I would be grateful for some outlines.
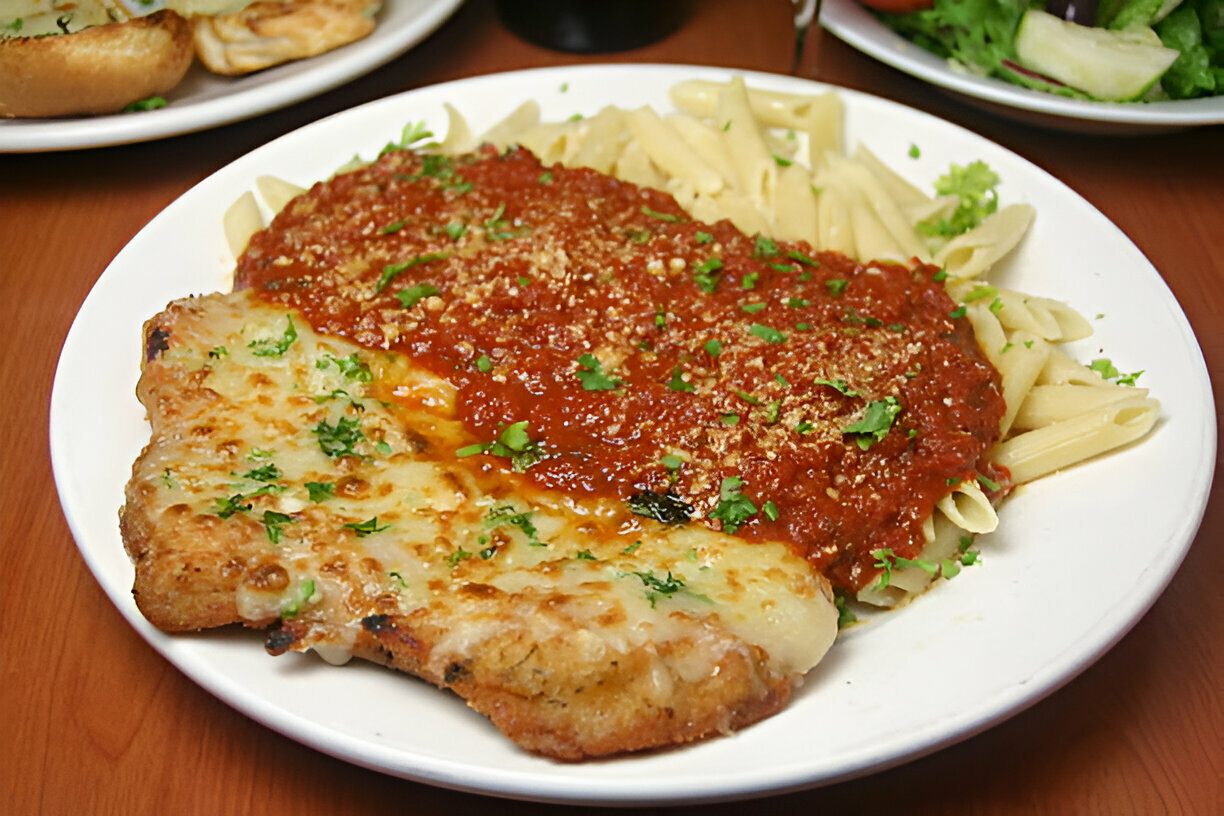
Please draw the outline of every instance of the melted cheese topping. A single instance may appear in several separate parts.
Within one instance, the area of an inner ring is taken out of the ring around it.
[[[447,629],[430,648],[427,668],[438,675],[510,627],[540,643],[563,632],[577,659],[595,663],[646,646],[656,651],[654,686],[662,696],[676,680],[690,681],[716,673],[728,650],[763,649],[773,673],[800,676],[816,663],[834,640],[837,615],[827,583],[782,541],[746,541],[697,525],[671,527],[631,514],[622,503],[609,499],[580,500],[535,487],[518,475],[453,453],[474,442],[457,419],[452,386],[392,353],[375,352],[312,331],[305,319],[241,293],[180,301],[147,328],[149,359],[140,386],[156,435],[135,469],[129,500],[137,494],[165,549],[183,517],[196,527],[239,536],[245,549],[233,568],[243,574],[235,594],[237,617],[260,627],[281,618],[293,621],[297,648],[313,648],[331,662],[341,662],[369,617],[444,611]],[[670,659],[667,643],[699,644]],[[178,540],[172,546],[189,550],[199,542]]]

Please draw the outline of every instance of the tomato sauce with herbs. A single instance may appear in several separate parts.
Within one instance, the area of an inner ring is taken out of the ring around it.
[[[621,498],[638,512],[674,522],[688,516],[752,539],[786,539],[843,589],[858,589],[876,574],[874,550],[889,548],[899,557],[917,558],[923,546],[922,522],[957,480],[975,478],[982,455],[995,442],[1004,408],[998,374],[982,355],[963,310],[946,295],[936,266],[882,262],[861,264],[835,253],[744,235],[727,221],[707,225],[691,220],[670,196],[584,169],[546,168],[524,149],[449,158],[399,151],[313,187],[254,237],[239,263],[236,284],[302,313],[315,328],[375,349],[400,351],[458,388],[458,412],[474,442],[457,453],[477,466],[519,470],[534,484],[574,495]]]

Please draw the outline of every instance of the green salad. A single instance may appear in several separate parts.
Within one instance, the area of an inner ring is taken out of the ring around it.
[[[906,13],[876,13],[887,26],[924,48],[977,75],[996,77],[1023,86],[1073,98],[1107,101],[1137,101],[1176,100],[1224,94],[1224,0],[933,0],[932,7]]]

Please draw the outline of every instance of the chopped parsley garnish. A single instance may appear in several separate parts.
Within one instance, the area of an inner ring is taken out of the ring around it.
[[[631,555],[638,549],[642,546],[642,540],[636,540],[631,544],[624,548],[621,553],[625,555]]]
[[[671,378],[667,384],[670,390],[684,392],[695,392],[695,386],[683,379],[684,372],[680,366],[674,366],[672,373]]]
[[[858,392],[854,391],[844,380],[840,379],[833,380],[821,378],[817,378],[812,381],[817,385],[825,385],[833,388],[845,396],[850,397],[855,397],[859,396]]]
[[[123,108],[122,112],[140,112],[153,110],[165,107],[168,104],[166,98],[159,96],[153,96],[130,103]]]
[[[934,575],[938,570],[938,566],[929,560],[921,559],[910,559],[898,556],[889,548],[873,550],[871,554],[877,559],[874,566],[883,571],[873,588],[880,589],[888,587],[891,582],[892,574],[895,569],[902,569],[908,567],[915,567],[921,569],[929,574]]]
[[[539,184],[551,184],[554,180],[554,174],[550,171],[545,171],[539,176],[537,180]]]
[[[843,628],[857,621],[857,615],[848,607],[848,598],[844,593],[836,592],[834,596],[835,604],[838,614],[838,629]]]
[[[983,284],[977,286],[964,296],[964,302],[968,303],[988,297],[993,297],[998,294],[996,287],[989,285]]]
[[[749,333],[768,343],[783,343],[786,339],[786,335],[782,332],[774,328],[760,324],[754,323],[749,328]]]
[[[721,354],[722,348],[721,342],[717,339],[711,339],[703,344],[704,349],[711,357],[717,357]]]
[[[948,173],[935,182],[935,191],[940,196],[956,195],[959,203],[955,211],[949,217],[920,222],[916,225],[919,232],[925,235],[951,238],[978,225],[988,216],[997,210],[998,199],[995,189],[1000,179],[983,161],[975,161],[964,167],[952,163]]]
[[[330,366],[334,365],[346,379],[354,379],[360,382],[368,383],[373,381],[373,375],[368,365],[360,360],[356,353],[340,359],[328,353],[321,359],[316,362],[316,368],[324,370]]]
[[[405,270],[420,264],[443,259],[449,257],[449,253],[426,253],[399,263],[385,265],[375,288],[375,293],[382,292],[393,279]]]
[[[242,474],[242,478],[250,479],[254,481],[271,482],[281,478],[282,474],[278,467],[273,463],[269,463]]]
[[[680,223],[683,219],[679,216],[660,212],[652,209],[648,206],[643,204],[640,209],[641,213],[650,217],[663,221],[673,223]]]
[[[758,303],[741,304],[741,310],[747,313],[756,313],[761,311],[768,307],[766,303],[756,302]]]
[[[598,560],[594,554],[587,548],[576,553],[573,557],[576,560],[596,561]]]
[[[400,303],[402,308],[410,308],[423,299],[435,295],[439,294],[439,290],[434,286],[428,283],[421,283],[408,288],[399,290],[394,296]]]
[[[463,560],[472,557],[472,553],[462,548],[460,548],[448,556],[447,563],[450,568],[454,568]]]
[[[295,523],[296,519],[289,515],[270,510],[266,510],[263,514],[262,519],[262,523],[265,528],[268,538],[273,543],[278,543],[282,538],[284,526],[291,523]]]
[[[293,596],[282,603],[279,611],[282,618],[290,619],[296,616],[306,604],[314,598],[316,591],[315,581],[308,578],[301,581],[298,585]]]
[[[804,434],[809,433],[815,430],[815,424],[809,421],[802,421],[796,424],[795,430],[800,434]]]
[[[849,281],[845,279],[830,279],[823,282],[830,295],[836,297],[842,295],[848,286]]]
[[[810,301],[802,298],[790,297],[784,301],[785,305],[792,308],[803,308],[811,305]]]
[[[401,139],[397,142],[388,142],[380,152],[380,156],[392,151],[410,149],[419,142],[433,138],[434,134],[428,129],[424,121],[413,123],[407,123],[401,132]]]
[[[246,501],[247,496],[240,493],[229,497],[216,499],[214,503],[213,513],[223,519],[227,519],[239,512],[246,512],[251,510],[253,505]]]
[[[490,510],[485,519],[485,527],[490,530],[502,526],[511,526],[520,530],[528,540],[530,546],[548,546],[542,541],[538,538],[538,530],[531,521],[532,513],[528,511],[517,511],[513,505],[501,505]]]
[[[450,222],[445,227],[445,231],[450,239],[457,241],[465,235],[468,228],[466,224],[459,222]]]
[[[324,420],[320,421],[313,430],[324,453],[333,458],[357,454],[353,446],[366,437],[360,427],[360,420],[340,417],[334,426]]]
[[[750,272],[745,274],[741,280],[741,288],[748,290],[754,289],[761,273],[757,272]]]
[[[786,253],[786,257],[801,264],[814,268],[822,266],[819,261],[797,250],[792,250]]]
[[[310,501],[317,503],[329,499],[335,495],[335,485],[331,482],[306,482],[305,486],[307,490]]]
[[[375,516],[362,522],[353,522],[342,525],[344,529],[352,529],[360,539],[361,538],[387,529],[391,526],[387,524],[379,526],[377,516]]]
[[[492,369],[493,365],[491,360],[487,354],[483,354],[476,359],[474,364],[478,371],[485,373],[489,372]]]
[[[735,413],[727,413],[720,415],[719,420],[722,424],[729,426],[735,426],[739,424],[740,420],[739,414]]]
[[[402,229],[406,226],[406,222],[402,220],[398,220],[381,227],[379,231],[382,234],[392,234]]]
[[[483,453],[508,458],[515,472],[523,472],[544,458],[545,454],[541,444],[530,439],[528,428],[530,424],[525,420],[508,425],[504,428],[497,439],[488,443],[480,443],[464,447],[455,451],[456,456],[461,458]]]
[[[757,235],[756,238],[753,253],[753,258],[760,259],[774,257],[780,254],[780,250],[774,241],[762,235]]]
[[[660,461],[664,466],[670,470],[675,470],[683,466],[685,460],[680,456],[672,454],[668,454],[661,457]]]
[[[646,597],[653,609],[659,597],[668,597],[686,588],[683,580],[672,575],[668,570],[666,578],[660,579],[652,572],[632,571],[621,573],[621,578],[631,575],[635,576],[641,580],[646,589]]]
[[[704,261],[693,263],[694,275],[694,282],[705,292],[712,293],[716,290],[719,278],[719,271],[725,266],[719,258],[710,258]]]
[[[887,434],[892,425],[894,418],[903,410],[900,403],[893,395],[880,400],[871,401],[867,405],[864,417],[858,421],[843,429],[843,433],[855,436],[855,440],[861,450],[867,450],[876,442],[881,441]]]
[[[720,501],[709,517],[721,521],[723,531],[729,533],[735,533],[741,525],[757,513],[758,509],[753,501],[742,493],[743,479],[737,476],[723,478],[720,485]]]
[[[279,339],[262,339],[253,341],[247,345],[256,356],[277,357],[282,356],[297,339],[297,333],[291,317],[287,317],[287,327]]]
[[[791,166],[794,162],[792,160],[777,154],[771,154],[774,161],[779,167],[786,167]]]
[[[967,312],[967,306],[962,305],[948,314],[951,319],[957,319],[961,318],[965,316]]]
[[[920,148],[915,144],[911,144],[911,145],[908,151],[908,156],[915,159],[919,158],[921,154]]]
[[[1104,379],[1114,381],[1120,385],[1134,386],[1139,376],[1144,372],[1140,371],[1124,375],[1116,368],[1108,358],[1099,358],[1089,363],[1088,368],[1096,372]]]
[[[601,391],[614,390],[621,386],[622,382],[619,378],[611,377],[604,373],[602,365],[594,355],[587,353],[580,356],[577,361],[580,368],[574,373],[582,383],[583,389],[587,391]]]
[[[1001,485],[983,474],[979,473],[976,475],[976,479],[980,485],[988,491],[993,492],[999,491],[1001,489]]]
[[[714,241],[714,235],[702,231],[698,231],[694,233],[694,238],[697,244],[706,244]]]
[[[761,511],[763,515],[767,520],[772,521],[778,520],[780,513],[779,509],[773,501],[766,501],[762,506]]]
[[[499,204],[491,217],[483,222],[484,229],[489,240],[497,241],[520,237],[531,231],[524,226],[510,231],[510,222],[503,217],[505,212],[506,206],[504,202]]]
[[[220,359],[229,356],[229,353],[226,347],[222,346],[217,346],[210,350],[207,354],[208,357],[214,359]]]

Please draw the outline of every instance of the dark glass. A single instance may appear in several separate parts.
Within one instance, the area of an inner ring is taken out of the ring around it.
[[[687,0],[497,0],[496,7],[502,22],[515,34],[535,44],[553,49],[579,53],[604,53],[638,48],[666,37],[678,28],[684,16]]]

